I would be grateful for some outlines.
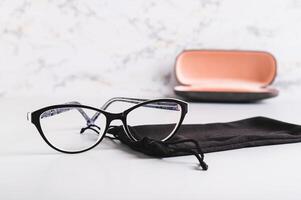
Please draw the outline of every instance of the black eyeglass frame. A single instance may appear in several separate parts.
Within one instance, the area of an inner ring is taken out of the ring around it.
[[[179,120],[176,126],[171,134],[161,141],[165,141],[171,138],[177,132],[181,125],[188,111],[188,103],[177,99],[167,98],[158,99],[152,100],[146,100],[130,98],[121,98],[124,99],[141,101],[142,100],[143,102],[133,106],[120,113],[111,113],[101,109],[96,108],[89,106],[78,104],[61,104],[49,106],[40,109],[30,113],[30,120],[35,126],[43,139],[49,146],[57,151],[64,153],[72,154],[81,153],[92,149],[98,145],[102,141],[110,127],[111,122],[114,120],[121,120],[123,125],[124,130],[127,136],[130,140],[137,141],[137,139],[133,136],[128,127],[127,122],[127,115],[132,111],[142,106],[147,104],[154,103],[166,102],[175,103],[181,107],[181,115]],[[61,108],[81,108],[93,110],[104,115],[106,118],[106,124],[105,129],[103,134],[94,145],[85,149],[77,151],[66,151],[58,148],[51,144],[43,132],[40,121],[41,115],[47,111],[55,109],[59,109]],[[109,100],[105,105],[111,103]],[[104,107],[107,108],[107,106]]]

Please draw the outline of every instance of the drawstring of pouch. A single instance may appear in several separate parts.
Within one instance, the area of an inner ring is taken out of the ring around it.
[[[195,156],[198,160],[200,165],[203,170],[207,170],[209,166],[205,163],[204,158],[204,154],[202,150],[197,141],[196,141],[192,139],[187,139],[175,141],[159,141],[145,137],[138,141],[128,141],[130,140],[125,141],[120,138],[120,132],[118,128],[117,127],[113,127],[108,130],[108,133],[112,135],[113,136],[106,136],[107,138],[120,140],[128,144],[130,147],[139,151],[142,151],[147,154],[153,156],[158,157],[171,156],[172,154],[181,153],[187,153]],[[179,144],[183,144],[184,143],[189,143],[193,144],[195,148],[179,147]]]

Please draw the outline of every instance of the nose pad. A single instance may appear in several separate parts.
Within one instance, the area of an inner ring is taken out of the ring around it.
[[[92,124],[88,125],[87,127],[83,127],[80,131],[80,134],[82,134],[87,130],[91,130],[98,134],[100,133],[98,132],[102,130],[101,129],[99,126]]]

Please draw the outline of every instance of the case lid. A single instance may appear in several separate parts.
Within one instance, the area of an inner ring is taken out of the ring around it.
[[[231,89],[235,85],[239,87],[242,86],[252,86],[252,88],[257,87],[262,88],[272,83],[276,75],[276,61],[273,55],[267,52],[253,51],[220,50],[185,50],[176,59],[175,71],[177,80],[183,85],[198,86],[210,86],[216,88],[221,88],[229,86]]]

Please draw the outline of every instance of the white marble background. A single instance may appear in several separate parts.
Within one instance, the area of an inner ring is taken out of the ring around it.
[[[301,0],[165,0],[41,0],[0,0],[0,96],[4,97],[15,96],[33,96],[37,95],[56,96],[79,96],[83,95],[96,96],[116,95],[143,96],[169,96],[173,94],[172,87],[176,82],[173,76],[173,66],[176,55],[184,49],[240,49],[263,50],[269,51],[276,56],[279,66],[279,73],[275,84],[283,91],[295,88],[301,83],[301,25]]]

